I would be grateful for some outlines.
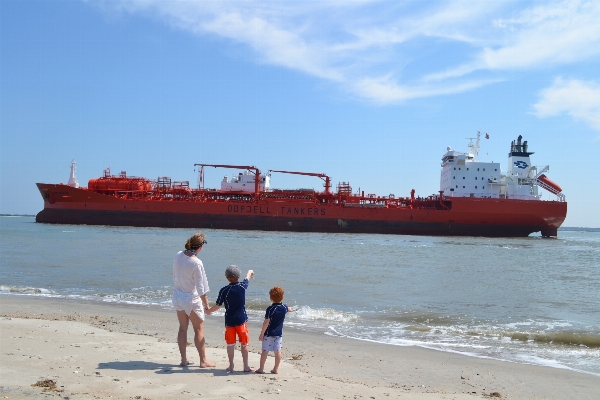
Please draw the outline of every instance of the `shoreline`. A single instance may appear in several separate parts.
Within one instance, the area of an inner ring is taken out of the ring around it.
[[[218,365],[213,369],[187,368],[189,372],[202,372],[204,392],[221,390],[229,385],[227,378],[241,381],[248,389],[244,398],[259,398],[266,393],[279,393],[298,398],[340,398],[359,395],[378,398],[391,397],[434,399],[457,399],[483,397],[498,394],[504,398],[519,399],[542,398],[555,399],[593,399],[600,390],[600,379],[596,376],[564,369],[506,362],[411,346],[395,346],[297,330],[288,326],[284,327],[283,360],[281,374],[224,374],[226,363],[222,316],[208,316],[204,324],[207,346]],[[23,364],[21,374],[29,372],[37,378],[44,376],[51,380],[55,370],[44,364],[17,354],[27,347],[21,343],[28,340],[23,330],[34,336],[45,330],[39,320],[49,321],[59,337],[46,339],[51,343],[55,339],[68,340],[72,337],[85,344],[103,333],[110,335],[121,353],[128,353],[128,342],[145,343],[153,350],[137,354],[139,363],[144,363],[145,357],[162,359],[161,367],[181,371],[176,342],[177,321],[174,312],[144,306],[2,295],[0,314],[2,345],[2,383],[0,393],[11,398],[29,397],[32,390],[42,396],[40,389],[31,387],[37,379],[22,387],[9,365],[14,367],[16,358]],[[129,371],[115,367],[115,359],[123,354],[90,349],[90,381],[98,370],[103,375],[109,372],[120,382]],[[137,390],[146,385],[153,390],[152,381],[175,380],[177,385],[190,388],[197,384],[196,379],[173,373],[164,374],[144,368],[135,371],[145,383]],[[257,368],[260,350],[257,338],[260,326],[252,321],[249,325],[251,338],[249,348],[251,365]],[[68,357],[74,355],[80,348],[42,346],[39,356],[42,360],[54,359],[65,350]],[[66,336],[58,333],[71,325],[94,330],[95,334],[81,337],[74,333]],[[126,387],[106,394],[118,398],[135,398]],[[63,373],[57,377],[57,385],[64,385],[67,392],[72,384],[68,383],[74,373],[70,371],[69,379]],[[169,397],[169,390],[159,395],[149,391],[148,399]],[[70,398],[95,398],[90,394],[86,395],[79,389]],[[197,364],[197,353],[191,346],[187,356]],[[236,351],[236,366],[241,364],[240,353]],[[181,397],[181,392],[170,393],[174,398]],[[272,365],[273,359],[269,357],[266,368]],[[165,388],[175,383],[167,381]],[[188,341],[192,338],[190,330]]]

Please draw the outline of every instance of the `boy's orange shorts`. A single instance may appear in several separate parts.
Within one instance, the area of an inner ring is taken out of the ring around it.
[[[225,336],[225,340],[228,345],[236,345],[236,335],[238,339],[239,337],[239,342],[243,345],[247,345],[249,342],[249,335],[247,322],[241,325],[232,327],[226,327]]]

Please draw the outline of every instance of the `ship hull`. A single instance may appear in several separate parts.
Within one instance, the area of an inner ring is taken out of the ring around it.
[[[251,203],[135,200],[123,199],[65,185],[37,184],[44,201],[44,208],[36,217],[37,222],[46,223],[178,228],[196,228],[341,233],[365,233],[425,235],[506,237],[524,237],[539,231],[542,236],[556,236],[558,229],[566,217],[567,202],[477,198],[446,198],[445,202],[451,202],[449,209],[433,210],[405,207],[344,206],[339,204],[323,205],[310,202],[262,200]]]

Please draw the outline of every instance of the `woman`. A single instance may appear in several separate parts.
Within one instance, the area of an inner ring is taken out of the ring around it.
[[[181,355],[181,366],[186,366],[192,364],[187,358],[186,354],[187,342],[187,331],[191,320],[194,332],[194,342],[200,358],[200,368],[212,367],[216,365],[207,360],[203,327],[204,309],[210,307],[206,295],[209,290],[208,283],[202,262],[197,256],[206,243],[204,233],[195,233],[185,244],[185,251],[179,251],[173,261],[173,269],[174,287],[172,300],[179,322],[179,329],[177,338],[179,350]]]

